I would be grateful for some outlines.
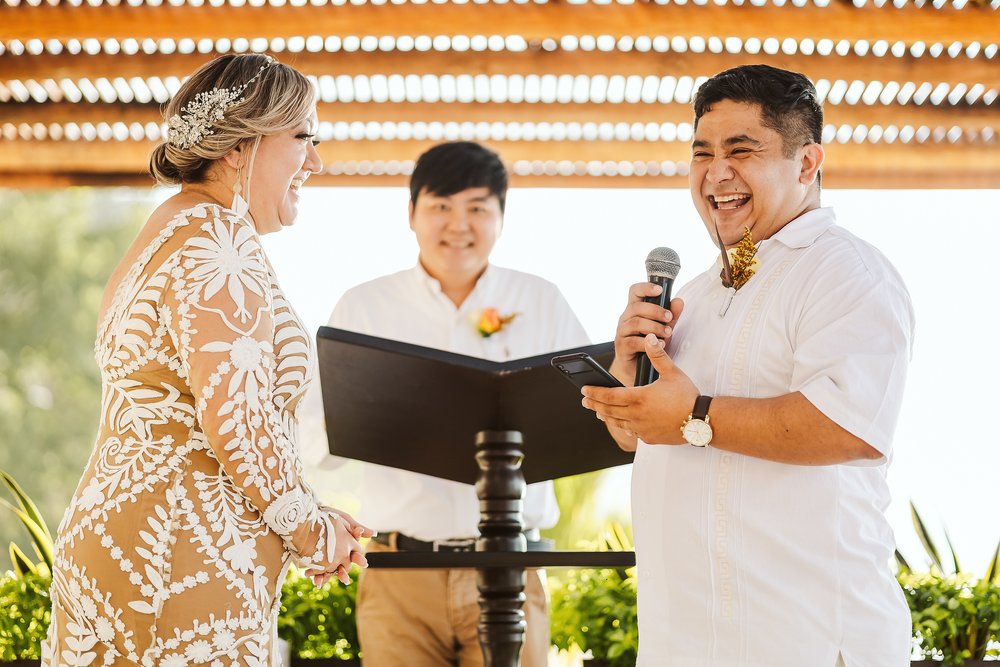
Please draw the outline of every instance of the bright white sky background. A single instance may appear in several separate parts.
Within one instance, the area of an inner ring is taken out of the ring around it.
[[[916,346],[888,480],[894,497],[889,516],[902,552],[915,567],[924,561],[910,522],[907,501],[912,498],[946,551],[941,526],[946,525],[964,567],[981,576],[1000,536],[1000,514],[996,496],[1000,471],[1000,398],[996,322],[998,269],[994,244],[1000,225],[1000,191],[863,191],[827,190],[822,204],[835,207],[840,223],[880,248],[901,272],[909,288],[917,315]],[[685,190],[512,189],[509,194],[504,232],[492,256],[496,264],[535,273],[558,284],[595,342],[610,341],[630,284],[644,279],[644,257],[653,246],[668,246],[678,251],[683,266],[677,282],[682,285],[714,261],[716,253]],[[309,188],[304,191],[299,223],[293,228],[265,237],[265,246],[287,295],[311,331],[325,323],[334,304],[347,288],[374,277],[414,265],[418,249],[405,219],[408,193],[404,188]],[[629,501],[627,466],[611,476],[602,496],[606,503],[626,507]]]

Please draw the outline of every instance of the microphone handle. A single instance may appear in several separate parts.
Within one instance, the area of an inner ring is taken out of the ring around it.
[[[658,372],[653,368],[647,354],[643,353],[638,356],[636,374],[634,386],[644,386],[652,383],[659,377]],[[673,279],[663,276],[658,276],[650,275],[649,282],[660,285],[663,289],[659,296],[655,297],[648,297],[643,300],[648,303],[654,303],[669,310],[669,305],[671,298],[671,292]]]

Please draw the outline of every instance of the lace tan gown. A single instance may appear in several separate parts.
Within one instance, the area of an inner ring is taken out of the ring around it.
[[[268,666],[282,582],[289,562],[327,567],[333,559],[335,514],[319,504],[301,478],[294,411],[306,387],[312,366],[310,339],[281,292],[252,224],[218,205],[201,205],[179,213],[142,253],[119,287],[97,335],[96,354],[104,382],[101,421],[94,451],[58,531],[52,591],[53,613],[42,665]]]

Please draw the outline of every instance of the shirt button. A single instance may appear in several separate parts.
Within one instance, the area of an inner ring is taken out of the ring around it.
[[[682,352],[686,352],[691,346],[691,341],[685,341],[681,346],[681,350]]]

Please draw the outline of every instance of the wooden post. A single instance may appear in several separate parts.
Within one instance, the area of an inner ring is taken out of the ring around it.
[[[480,469],[476,489],[480,502],[480,536],[476,544],[476,551],[526,552],[522,510],[526,486],[520,467],[524,457],[521,432],[515,431],[482,431],[476,434],[476,459]],[[524,567],[485,567],[478,570],[479,603],[481,611],[478,632],[485,659],[485,667],[518,667],[526,625],[523,611],[525,578]]]

